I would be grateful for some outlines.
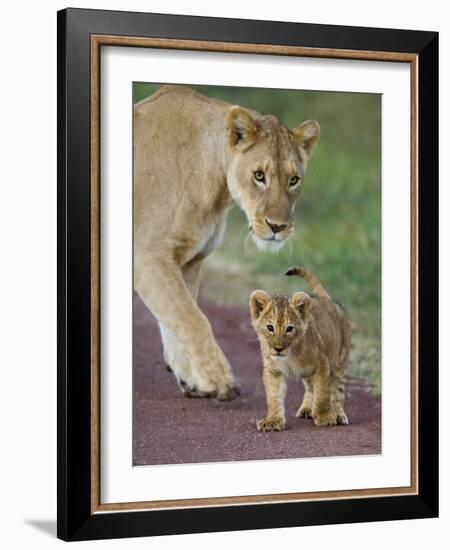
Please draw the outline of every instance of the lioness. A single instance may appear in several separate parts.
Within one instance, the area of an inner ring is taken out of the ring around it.
[[[350,348],[351,334],[350,320],[341,306],[333,301],[316,276],[303,268],[292,268],[285,275],[298,275],[304,278],[313,291],[311,296],[303,292],[297,292],[291,297],[281,295],[269,296],[266,292],[259,290],[253,292],[250,298],[250,312],[253,324],[259,338],[263,360],[263,381],[265,389],[268,409],[266,417],[257,422],[257,429],[261,431],[283,430],[285,426],[284,402],[287,386],[287,376],[291,374],[302,377],[305,388],[304,399],[296,414],[297,417],[313,418],[316,426],[329,426],[339,424],[349,424],[344,408],[345,377]]]
[[[239,393],[228,362],[215,340],[209,322],[196,304],[202,260],[221,243],[228,209],[236,202],[246,214],[254,241],[262,249],[276,250],[293,233],[293,211],[300,191],[308,160],[319,138],[319,124],[309,120],[290,131],[275,118],[210,98],[183,86],[164,86],[149,98],[134,106],[134,285],[142,300],[158,320],[163,343],[165,360],[172,370],[183,392],[188,396],[216,396],[220,399],[231,399]]]

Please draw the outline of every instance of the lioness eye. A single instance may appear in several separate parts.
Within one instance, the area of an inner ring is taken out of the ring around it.
[[[272,333],[274,332],[274,328],[273,325],[269,324],[268,324],[266,328],[267,328],[268,331]]]
[[[289,185],[290,186],[294,186],[298,183],[299,179],[299,177],[295,175],[293,176],[291,176],[288,181]]]
[[[254,177],[256,181],[260,182],[264,182],[265,181],[265,177],[264,172],[260,171],[255,171],[254,173]]]
[[[291,325],[288,325],[285,330],[286,333],[289,333],[293,331],[294,329],[295,328]]]

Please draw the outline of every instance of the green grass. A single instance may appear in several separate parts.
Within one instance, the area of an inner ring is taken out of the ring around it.
[[[223,245],[206,261],[203,291],[209,297],[225,303],[247,303],[249,291],[258,287],[273,291],[291,292],[304,287],[301,280],[283,277],[284,270],[293,265],[303,265],[316,273],[333,296],[343,304],[352,318],[354,339],[351,363],[351,374],[366,378],[374,392],[379,392],[381,387],[381,96],[372,94],[359,94],[324,92],[312,92],[197,86],[202,93],[263,112],[275,114],[286,126],[293,127],[307,119],[317,119],[321,126],[321,140],[310,162],[296,213],[296,234],[278,254],[261,253],[249,242],[244,246],[247,225],[244,214],[236,207],[231,210]],[[134,102],[142,99],[155,91],[160,86],[137,83],[133,89]]]

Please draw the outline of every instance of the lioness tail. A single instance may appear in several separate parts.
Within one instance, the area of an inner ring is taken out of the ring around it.
[[[310,287],[312,291],[316,296],[323,297],[331,299],[329,295],[322,285],[319,279],[316,275],[302,267],[293,267],[286,272],[285,275],[290,276],[296,275],[301,277],[307,282]]]

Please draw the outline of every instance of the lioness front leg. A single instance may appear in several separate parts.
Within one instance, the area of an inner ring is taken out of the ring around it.
[[[284,402],[287,388],[287,384],[284,375],[279,371],[273,370],[267,367],[263,368],[263,380],[266,396],[268,410],[265,418],[257,421],[257,429],[260,431],[280,431],[285,429],[285,411]]]
[[[157,258],[148,258],[143,269],[141,264],[140,272],[136,274],[135,286],[143,301],[161,323],[170,329],[174,334],[187,354],[195,387],[191,391],[201,396],[217,395],[219,399],[232,399],[239,393],[228,362],[215,340],[209,323],[205,316],[200,310],[189,290],[180,268],[173,260]]]
[[[196,382],[193,374],[188,356],[183,346],[173,331],[161,322],[159,324],[164,350],[164,359],[168,368],[175,376],[180,387],[185,395],[190,396],[202,396],[196,389]],[[182,267],[182,274],[187,287],[194,300],[197,301],[200,280],[201,260],[195,260]]]
[[[192,373],[192,370],[188,356],[179,340],[173,331],[164,324],[159,321],[159,325],[164,351],[164,359],[167,366],[174,375],[181,389],[186,395],[190,395],[191,392],[196,385],[195,379]]]

